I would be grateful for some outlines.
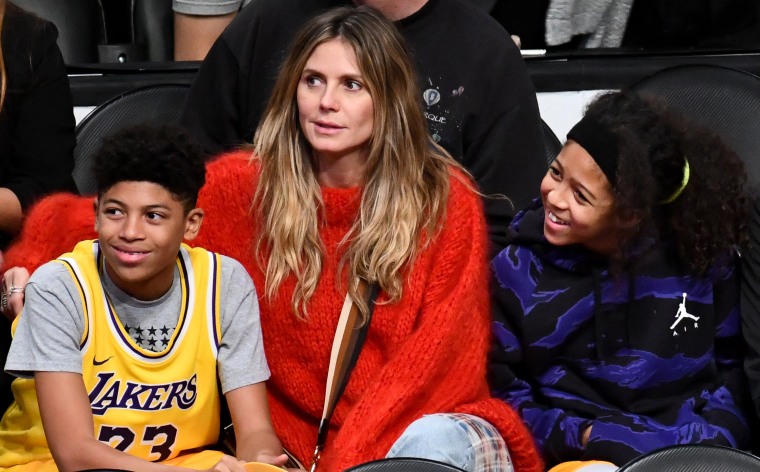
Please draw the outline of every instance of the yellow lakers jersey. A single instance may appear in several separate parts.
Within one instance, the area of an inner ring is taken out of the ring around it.
[[[217,353],[220,340],[219,302],[221,269],[219,256],[202,249],[182,245],[177,260],[180,284],[172,290],[181,290],[181,308],[175,329],[162,352],[154,352],[143,348],[134,341],[121,322],[101,284],[100,272],[105,269],[97,241],[85,241],[78,244],[73,251],[56,260],[67,267],[81,293],[84,321],[84,331],[80,344],[82,356],[82,375],[93,413],[95,438],[121,451],[152,461],[162,461],[176,457],[181,452],[214,443],[218,438],[220,401],[217,384]],[[38,429],[35,421],[25,420],[18,423]],[[33,381],[18,379],[29,390]],[[30,460],[42,459],[37,451]]]

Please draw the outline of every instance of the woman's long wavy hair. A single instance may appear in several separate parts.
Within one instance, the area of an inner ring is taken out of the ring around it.
[[[747,239],[748,200],[744,188],[746,177],[743,162],[715,133],[687,121],[667,108],[665,104],[654,97],[624,91],[605,94],[594,100],[585,112],[614,134],[618,141],[619,157],[615,188],[615,212],[621,219],[634,214],[640,223],[629,230],[621,244],[617,260],[625,265],[629,254],[635,253],[643,238],[666,238],[674,243],[679,260],[697,274],[706,274],[713,265],[722,261],[735,247],[744,244]],[[682,185],[686,161],[690,169],[688,183],[678,197],[670,203],[666,203]]]
[[[307,315],[307,304],[315,292],[322,268],[323,247],[319,234],[323,211],[320,186],[316,178],[314,156],[299,124],[296,91],[305,65],[317,45],[339,38],[352,49],[373,102],[373,133],[368,144],[369,156],[366,163],[359,215],[341,244],[345,249],[339,264],[338,285],[347,282],[349,293],[366,318],[367,307],[358,290],[359,278],[379,284],[391,303],[401,299],[405,270],[414,260],[418,250],[433,236],[444,217],[449,188],[449,166],[458,164],[430,138],[423,113],[416,75],[403,39],[392,23],[369,7],[344,7],[332,10],[309,21],[297,36],[283,65],[262,121],[254,137],[255,159],[261,160],[261,174],[253,202],[260,230],[255,250],[265,270],[266,279],[265,294],[271,298],[291,274],[297,280],[291,302],[296,316],[303,320]]]
[[[6,0],[0,0],[0,111],[2,111],[4,105],[7,87],[7,73],[5,63],[5,56],[3,52],[3,46],[2,37],[6,5]]]

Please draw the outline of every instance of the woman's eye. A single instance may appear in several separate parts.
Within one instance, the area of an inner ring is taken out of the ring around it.
[[[357,90],[361,90],[363,86],[360,82],[353,80],[348,80],[345,85],[348,90],[353,90],[351,91]]]
[[[584,194],[580,191],[577,191],[575,192],[578,199],[580,201],[584,203],[589,203],[589,201]]]
[[[559,170],[555,167],[554,168],[553,166],[549,168],[549,174],[554,177],[559,177],[560,175],[560,174]]]
[[[309,76],[305,78],[305,81],[308,86],[315,86],[321,83],[321,81],[318,77],[314,76]]]

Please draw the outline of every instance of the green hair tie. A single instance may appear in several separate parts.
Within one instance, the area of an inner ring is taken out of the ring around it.
[[[682,193],[686,187],[689,181],[690,173],[690,168],[688,160],[684,157],[683,178],[680,187],[676,190],[665,200],[661,201],[662,204],[669,204],[676,200]]]

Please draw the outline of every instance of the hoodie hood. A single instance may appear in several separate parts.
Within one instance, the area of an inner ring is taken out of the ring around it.
[[[541,199],[535,199],[528,207],[515,216],[508,230],[508,243],[530,247],[543,260],[559,268],[572,272],[589,274],[595,271],[605,270],[608,264],[607,259],[592,252],[580,245],[560,246],[553,246],[546,239],[543,231],[545,214]]]

